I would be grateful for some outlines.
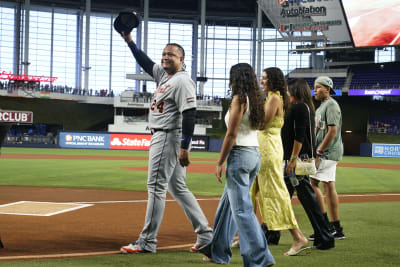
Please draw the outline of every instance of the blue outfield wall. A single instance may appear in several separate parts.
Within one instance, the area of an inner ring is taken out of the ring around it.
[[[106,132],[102,133],[94,132],[75,132],[72,131],[68,132],[59,132],[58,141],[60,148],[72,148],[95,149],[113,149],[136,150],[149,150],[151,139],[151,134],[135,133],[114,133]],[[192,137],[191,148],[192,151],[202,151],[206,152],[209,151],[209,136],[203,135],[196,135]]]
[[[207,151],[211,152],[215,152],[219,153],[222,147],[223,141],[223,139],[210,139],[209,146],[209,150]]]
[[[370,143],[361,143],[360,146],[360,156],[365,157],[371,157],[372,155],[372,144]]]
[[[360,144],[360,156],[373,157],[383,157],[396,158],[400,158],[400,144],[390,144],[370,143],[364,143]]]

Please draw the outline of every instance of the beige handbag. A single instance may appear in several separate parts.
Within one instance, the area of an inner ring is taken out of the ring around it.
[[[312,138],[311,125],[310,112],[309,108],[307,104],[305,104],[308,110],[309,115],[310,129],[310,142],[312,154],[312,158],[302,159],[300,158],[302,157],[298,157],[296,162],[295,173],[297,175],[314,175],[316,172],[315,159],[313,153]]]

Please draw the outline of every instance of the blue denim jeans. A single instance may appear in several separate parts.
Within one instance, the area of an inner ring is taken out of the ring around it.
[[[213,238],[210,244],[210,255],[213,261],[222,264],[228,264],[232,256],[231,245],[237,230],[239,233],[239,239],[241,255],[243,260],[243,265],[247,267],[264,267],[275,263],[274,259],[268,248],[267,241],[256,216],[253,211],[253,207],[249,192],[251,186],[259,170],[261,158],[258,147],[233,146],[227,160],[226,177],[226,185],[217,210],[214,223]]]

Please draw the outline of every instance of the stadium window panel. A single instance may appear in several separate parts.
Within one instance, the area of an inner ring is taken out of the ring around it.
[[[136,81],[130,79],[126,79],[126,74],[136,73],[136,62],[129,48],[125,42],[121,37],[117,31],[113,30],[112,33],[112,48],[111,46],[112,54],[112,64],[111,85],[114,95],[118,95],[125,90],[129,88],[133,90],[137,90]],[[137,30],[138,29],[134,29],[131,33],[133,40],[136,40]],[[114,18],[118,15],[114,15],[113,18]]]
[[[227,28],[224,26],[213,26],[214,29],[213,38],[219,38],[226,39],[227,37]]]
[[[277,38],[277,31],[275,29],[267,28],[268,29],[263,29],[263,39],[272,39]]]
[[[289,72],[295,69],[296,68],[308,68],[310,63],[309,60],[310,55],[309,54],[297,53],[290,53],[289,56]],[[293,42],[289,45],[292,46],[289,48],[293,49],[297,47],[295,46],[310,44],[310,43]]]
[[[170,42],[169,33],[170,29],[169,28],[169,22],[165,22],[149,21],[148,28],[148,39],[147,52],[150,58],[155,62],[159,64],[161,61],[162,56],[162,52],[166,44]]]
[[[239,27],[227,27],[226,30],[226,38],[229,39],[238,39],[239,35]]]
[[[227,80],[223,79],[212,79],[214,78],[210,79],[204,84],[204,96],[206,97],[210,96],[210,97],[214,96],[218,96],[225,97],[227,88]]]
[[[53,76],[58,77],[58,78],[54,83],[54,85],[66,86],[75,88],[76,80],[76,62],[77,40],[77,27],[78,11],[63,9],[56,9],[54,12],[54,36],[53,59]]]
[[[105,89],[108,90],[112,89],[109,85],[110,61],[110,55],[111,21],[111,16],[103,14],[91,14],[90,20],[89,63],[90,68],[89,73],[89,89],[101,90]]]
[[[230,67],[240,62],[246,62],[250,64],[252,59],[252,28],[247,27],[225,26],[208,25],[206,29],[206,64],[206,75],[209,79],[204,88],[204,94],[207,95],[225,97],[227,90],[226,84],[228,83]],[[199,31],[198,41],[200,44],[201,32],[201,26],[199,26]],[[198,69],[200,69],[200,60],[198,60]],[[199,47],[198,54],[200,54],[200,45]]]
[[[239,56],[239,62],[243,62],[251,64],[252,57],[253,53],[252,54],[253,49],[252,42],[250,41],[240,41],[239,44],[240,51]]]
[[[29,75],[35,75],[40,76],[42,75],[47,76],[51,76],[51,33],[52,17],[51,12],[47,11],[30,10],[29,25],[29,55],[28,60],[30,64],[29,67]]]
[[[375,63],[378,63],[391,62],[395,61],[395,48],[393,47],[385,47],[382,49],[376,49],[375,52]]]
[[[170,23],[168,22],[153,21],[149,21],[148,26],[148,37],[147,54],[155,63],[160,64],[162,56],[162,52],[166,44],[170,42],[170,38],[169,34],[170,28]],[[146,82],[146,88],[148,92],[154,92],[156,89],[156,84],[153,82]]]
[[[5,71],[9,71],[13,72],[14,60],[14,37],[15,39],[14,30],[15,25],[14,22],[14,16],[15,9],[8,7],[4,7],[0,5],[0,37],[1,35],[0,42],[0,69]]]
[[[190,76],[192,69],[193,53],[192,49],[193,45],[192,43],[193,29],[193,25],[191,24],[175,23],[171,23],[170,28],[170,43],[177,43],[181,45],[184,49],[185,51],[185,57],[184,61],[186,66],[186,70]]]
[[[280,34],[274,29],[263,29],[263,39],[269,39],[269,41],[264,42],[262,48],[262,63],[263,69],[270,67],[276,67],[280,68],[285,75],[287,74],[296,68],[309,68],[309,54],[298,54],[290,53],[289,50],[295,47],[301,43],[293,43],[273,41],[270,39],[276,39],[280,37]],[[308,33],[303,33],[300,35],[308,35]]]
[[[253,33],[253,29],[249,27],[241,27],[239,33],[239,39],[244,40],[242,39],[247,39],[251,40],[252,38]]]

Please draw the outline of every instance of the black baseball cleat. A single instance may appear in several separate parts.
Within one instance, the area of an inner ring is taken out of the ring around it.
[[[337,240],[341,240],[345,239],[345,235],[344,234],[343,229],[341,226],[340,228],[336,228],[336,230],[334,234],[333,235],[336,241]]]

